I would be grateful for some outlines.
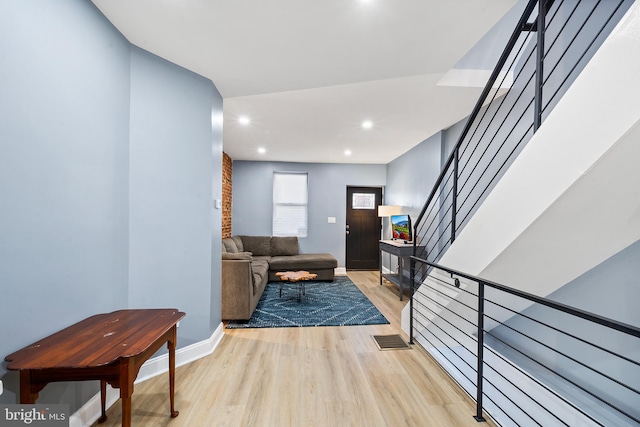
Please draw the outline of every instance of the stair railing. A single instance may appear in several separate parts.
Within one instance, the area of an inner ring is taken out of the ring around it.
[[[420,292],[418,287],[450,246],[513,161],[565,93],[631,4],[633,0],[529,0],[492,73],[453,147],[414,224],[414,256],[411,260],[411,293]],[[410,301],[410,343],[414,343],[415,322],[435,316],[423,307],[416,307],[413,296]],[[480,361],[484,360],[484,333],[476,332],[476,351]],[[481,313],[485,299],[482,295],[486,282],[477,290],[480,296],[473,307]],[[478,314],[479,331],[487,331],[481,324],[488,318],[483,314]],[[481,390],[476,397],[480,411],[484,394]],[[478,365],[478,377],[483,378],[484,362]],[[453,286],[438,297],[443,298],[457,288]],[[456,365],[444,367],[451,373],[459,369]],[[465,318],[463,314],[452,314],[453,317]],[[482,421],[482,414],[478,411],[477,419]],[[518,307],[509,307],[515,314]]]
[[[640,424],[640,337],[640,328],[477,277],[418,258],[413,258],[420,267],[417,273],[423,281],[427,276],[431,279],[416,291],[421,314],[415,315],[415,337],[439,363],[447,367],[450,374],[476,401],[476,420],[483,421],[485,412],[501,425],[567,425],[633,426]]]
[[[453,242],[486,197],[590,59],[630,5],[632,0],[529,0],[494,69],[448,157],[414,224],[414,239],[416,255],[431,261],[437,261]]]

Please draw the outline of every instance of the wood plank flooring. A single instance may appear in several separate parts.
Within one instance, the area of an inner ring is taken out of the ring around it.
[[[175,419],[169,418],[168,377],[164,374],[136,385],[132,401],[132,426],[206,427],[211,426],[325,426],[329,427],[354,426],[454,426],[477,426],[474,403],[418,345],[406,350],[379,351],[371,335],[400,334],[406,339],[400,328],[400,313],[407,300],[399,301],[397,289],[387,283],[380,287],[378,272],[349,272],[349,276],[390,321],[390,325],[225,330],[225,335],[214,354],[176,369],[176,408],[181,414]],[[119,400],[108,412],[108,420],[99,426],[119,426],[121,418],[121,406]]]

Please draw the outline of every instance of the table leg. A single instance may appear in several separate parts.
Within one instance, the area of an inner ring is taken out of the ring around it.
[[[383,251],[381,250],[379,250],[379,277],[380,285],[382,285],[383,279],[383,260],[382,255],[383,257]]]
[[[174,407],[175,376],[175,349],[177,337],[177,328],[175,325],[172,330],[172,339],[168,341],[169,363],[169,371],[170,393],[170,413],[172,418],[179,416],[179,411],[176,411]]]
[[[32,392],[31,381],[31,371],[27,369],[20,371],[20,404],[35,404],[38,397],[38,392]]]
[[[101,416],[98,420],[98,423],[102,423],[106,421],[107,420],[106,409],[106,381],[104,380],[100,380],[101,405]]]
[[[404,271],[404,262],[405,258],[401,256],[398,257],[399,271],[399,300],[402,301],[403,299],[403,291]]]
[[[127,396],[121,397],[122,405],[122,427],[131,427],[131,395]]]
[[[119,380],[120,384],[120,396],[122,404],[122,427],[131,427],[131,412],[132,396],[134,389],[135,374],[133,371],[133,365],[127,358],[120,363],[120,376]]]

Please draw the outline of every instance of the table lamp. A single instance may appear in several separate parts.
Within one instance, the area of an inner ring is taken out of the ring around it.
[[[386,227],[384,218],[388,218],[394,215],[398,215],[402,213],[402,207],[395,205],[378,205],[378,217],[382,217],[382,237],[381,235],[382,240],[385,240],[385,235],[387,235],[386,231],[391,228],[390,227],[388,219]]]

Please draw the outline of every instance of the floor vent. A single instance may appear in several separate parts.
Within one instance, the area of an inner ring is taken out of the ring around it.
[[[390,350],[411,349],[410,345],[404,341],[400,335],[372,335],[372,337],[378,346],[379,350]]]

